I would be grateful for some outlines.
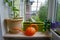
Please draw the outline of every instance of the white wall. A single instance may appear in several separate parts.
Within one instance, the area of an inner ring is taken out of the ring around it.
[[[0,0],[0,40],[4,40],[2,38],[2,34],[3,36],[5,32],[4,27],[3,23],[4,25],[4,19],[8,18],[8,9],[7,11],[8,7],[5,7],[3,0]]]
[[[2,16],[3,12],[3,0],[0,0],[0,40],[3,40],[2,36],[2,32],[1,27],[3,23],[3,14]]]

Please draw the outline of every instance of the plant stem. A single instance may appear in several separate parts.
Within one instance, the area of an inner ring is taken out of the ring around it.
[[[15,18],[15,12],[13,10],[14,17],[12,18]],[[14,7],[14,0],[13,1],[13,7]],[[14,9],[14,8],[13,8],[13,9]]]
[[[16,18],[15,12],[13,10],[14,16],[13,18]]]

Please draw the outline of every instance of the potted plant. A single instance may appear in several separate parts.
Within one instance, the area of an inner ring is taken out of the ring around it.
[[[19,31],[18,30],[14,30],[14,28],[22,28],[22,19],[23,21],[22,17],[19,17],[19,13],[16,13],[20,10],[18,9],[14,6],[14,4],[16,0],[4,0],[4,4],[7,4],[11,10],[13,14],[10,14],[14,17],[7,19],[5,19],[6,24],[7,28],[7,32],[14,33],[18,33]]]

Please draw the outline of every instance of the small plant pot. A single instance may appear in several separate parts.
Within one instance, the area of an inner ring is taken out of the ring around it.
[[[7,29],[7,31],[10,33],[15,33],[13,34],[18,33],[21,31],[19,31],[14,29],[14,28],[18,29],[16,28],[22,28],[22,19],[5,19],[5,20],[7,24],[6,23]]]

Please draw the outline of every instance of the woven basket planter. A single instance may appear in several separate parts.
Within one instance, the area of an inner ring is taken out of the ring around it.
[[[32,23],[28,22],[24,22],[23,25],[23,30],[25,31],[28,26],[29,28],[30,24],[37,24],[38,26],[38,32],[42,32],[43,31],[44,23],[36,22],[30,22]]]
[[[22,19],[5,19],[5,24],[7,31],[7,32],[12,33],[19,33],[20,31],[12,29],[14,28],[18,27],[16,28],[22,28]]]

